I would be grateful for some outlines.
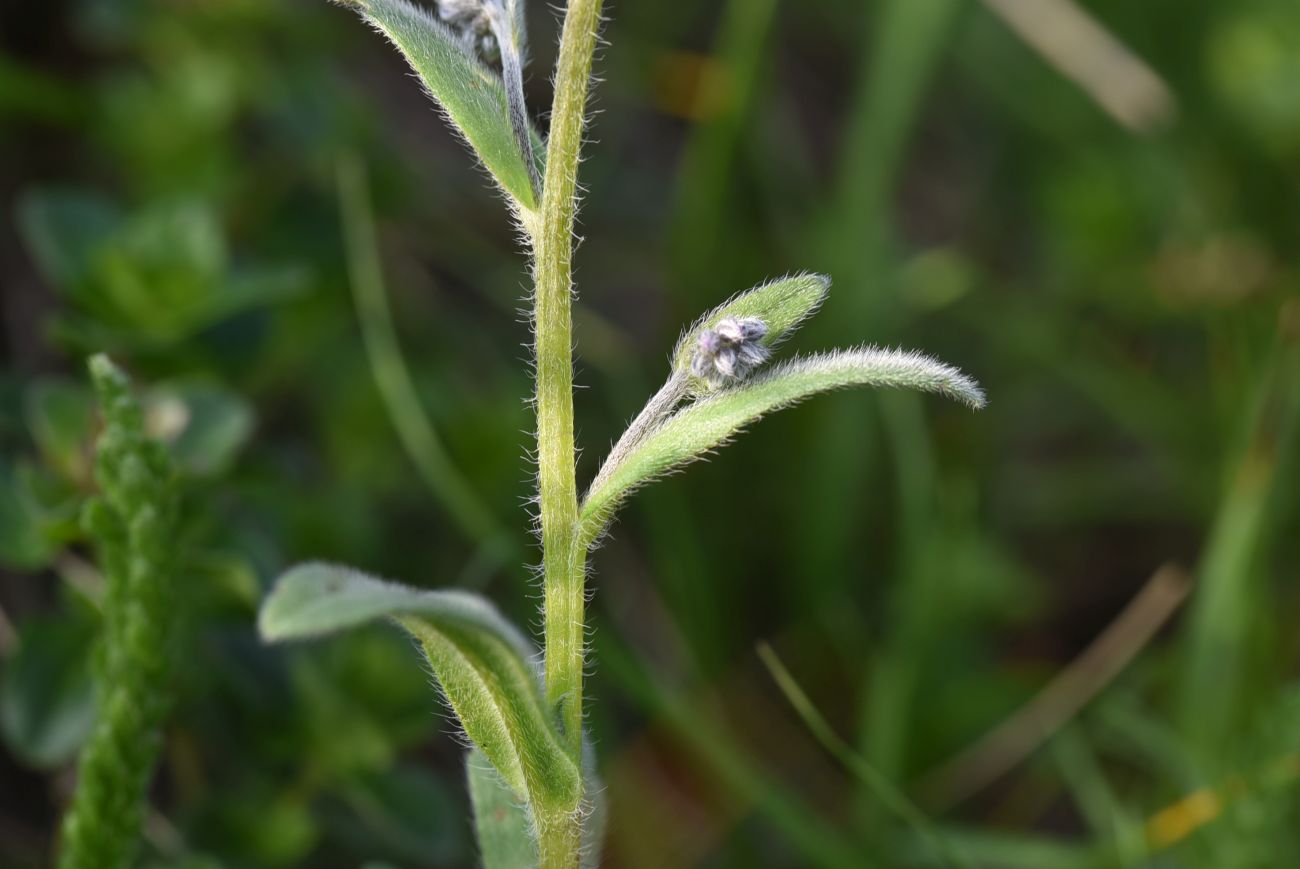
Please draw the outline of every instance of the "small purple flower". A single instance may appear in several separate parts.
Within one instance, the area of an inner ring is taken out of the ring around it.
[[[730,382],[742,380],[755,368],[768,359],[771,350],[760,342],[768,332],[768,326],[760,319],[727,317],[719,321],[713,328],[704,330],[700,333],[691,367],[692,373],[704,380],[711,388],[716,389]]]
[[[499,58],[499,46],[493,30],[493,15],[504,17],[504,10],[500,5],[500,0],[438,0],[438,16],[460,34],[469,47],[490,63],[495,63]]]

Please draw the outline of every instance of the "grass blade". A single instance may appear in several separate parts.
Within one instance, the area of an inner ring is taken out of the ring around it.
[[[901,790],[849,746],[835,731],[818,710],[768,643],[759,643],[757,653],[786,699],[818,742],[847,769],[862,781],[875,795],[882,804],[915,830],[921,838],[927,840],[945,865],[970,865],[957,854],[920,809],[911,802]]]

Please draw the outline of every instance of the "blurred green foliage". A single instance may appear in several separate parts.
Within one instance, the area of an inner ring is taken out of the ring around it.
[[[765,422],[717,461],[643,493],[597,556],[591,724],[609,793],[611,866],[928,866],[934,852],[819,750],[755,660],[753,643],[768,639],[836,731],[905,791],[1015,711],[1108,626],[1161,564],[1176,562],[1196,577],[1184,608],[1060,733],[962,802],[923,804],[940,833],[975,866],[1298,866],[1300,522],[1300,267],[1294,241],[1300,218],[1300,12],[1290,0],[1080,4],[1165,80],[1176,106],[1166,123],[1137,132],[1119,124],[983,3],[951,0],[728,0],[701,4],[616,4],[607,30],[578,256],[581,480],[654,387],[680,328],[733,292],[798,265],[835,276],[833,295],[796,349],[860,339],[922,348],[978,377],[992,400],[984,414],[901,396],[839,395]],[[101,581],[77,525],[97,422],[81,372],[84,355],[105,349],[145,384],[148,424],[185,470],[182,589],[192,608],[146,840],[150,866],[466,866],[474,861],[462,759],[408,641],[379,630],[303,648],[265,649],[256,638],[253,613],[270,577],[302,558],[334,559],[432,586],[477,585],[524,625],[537,605],[527,566],[491,567],[421,483],[376,387],[349,292],[334,170],[341,153],[370,166],[393,317],[415,392],[462,475],[529,552],[526,332],[514,313],[526,280],[511,226],[390,49],[327,3],[280,0],[62,0],[0,9],[0,300],[0,865],[45,866],[68,786],[67,765],[89,721],[85,657],[96,627]],[[530,104],[545,106],[555,41],[553,15],[534,2]]]

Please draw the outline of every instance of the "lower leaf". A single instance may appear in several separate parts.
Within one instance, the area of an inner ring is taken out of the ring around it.
[[[483,598],[460,591],[423,591],[379,580],[352,569],[323,563],[309,563],[295,567],[281,577],[263,605],[258,623],[265,640],[276,641],[317,636],[386,617],[393,618],[418,640],[440,686],[471,742],[484,754],[511,790],[536,811],[565,811],[577,807],[583,790],[578,760],[568,752],[544,706],[532,645]]]
[[[476,749],[465,755],[468,784],[483,869],[531,869],[539,862],[532,818],[527,808],[482,753]]]

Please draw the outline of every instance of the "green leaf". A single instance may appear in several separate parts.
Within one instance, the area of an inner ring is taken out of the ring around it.
[[[46,461],[66,479],[76,482],[88,481],[90,473],[90,442],[94,417],[94,403],[90,391],[81,385],[64,380],[42,379],[31,384],[25,395],[25,415],[29,430]]]
[[[946,395],[977,409],[984,405],[984,395],[976,383],[956,369],[915,352],[863,348],[794,359],[733,388],[722,390],[685,406],[648,434],[609,471],[603,470],[582,504],[578,534],[582,545],[591,545],[599,536],[622,501],[636,488],[721,446],[746,425],[775,410],[784,408],[815,394],[851,386],[909,388]]]
[[[683,333],[672,354],[674,371],[688,373],[699,336],[704,330],[713,328],[724,318],[757,318],[764,322],[769,330],[761,342],[769,347],[775,346],[817,310],[825,298],[832,280],[824,275],[805,273],[779,279],[738,294],[706,314]]]
[[[538,864],[537,845],[532,831],[533,824],[526,806],[519,799],[479,750],[471,750],[466,756],[466,766],[469,789],[482,865],[483,869],[528,869]]]
[[[0,456],[0,564],[20,570],[32,571],[47,566],[65,543],[79,535],[77,519],[80,506],[80,497],[72,485],[44,468],[23,463],[14,469]]]
[[[194,476],[216,476],[228,469],[239,450],[247,441],[252,432],[254,419],[250,404],[243,398],[217,385],[201,383],[181,383],[157,387],[145,397],[145,423],[149,434],[167,444],[178,467]]]
[[[20,627],[18,648],[6,665],[0,692],[0,728],[6,744],[17,757],[37,768],[55,768],[72,759],[88,734],[94,720],[94,700],[89,666],[91,642],[96,632],[91,624],[66,618],[56,620],[31,620]]]
[[[101,196],[69,190],[44,190],[23,196],[18,203],[18,223],[28,247],[47,280],[65,292],[87,281],[90,261],[94,253],[117,228],[121,221],[121,213],[114,204]]]
[[[281,577],[262,607],[258,626],[267,641],[312,637],[354,627],[379,618],[392,617],[419,641],[437,679],[470,740],[482,750],[514,791],[537,807],[552,810],[576,805],[582,786],[577,759],[568,753],[544,707],[532,645],[483,598],[461,591],[424,591],[385,582],[346,567],[311,562],[294,568]]]
[[[483,869],[522,869],[537,866],[538,854],[533,831],[535,827],[527,806],[521,803],[480,751],[472,750],[466,757],[467,777]],[[599,866],[606,823],[607,808],[603,786],[594,768],[594,753],[588,740],[584,740],[584,806],[582,820],[581,869],[595,869]]]
[[[27,244],[48,280],[75,305],[77,318],[59,323],[61,329],[98,341],[118,339],[135,345],[178,341],[249,308],[279,302],[301,293],[306,284],[298,268],[235,268],[228,251],[220,219],[207,203],[192,201],[156,203],[125,214],[111,202],[96,194],[62,190],[37,190],[22,197],[18,216]]]
[[[466,43],[430,13],[404,0],[342,0],[345,4],[357,8],[365,19],[390,40],[405,57],[454,126],[470,144],[498,183],[525,209],[534,209],[536,204],[529,167],[513,130],[506,92],[500,78],[474,57]]]

